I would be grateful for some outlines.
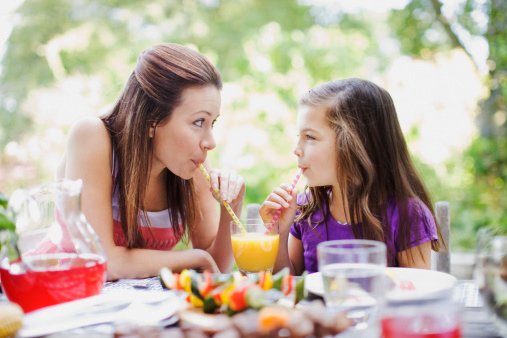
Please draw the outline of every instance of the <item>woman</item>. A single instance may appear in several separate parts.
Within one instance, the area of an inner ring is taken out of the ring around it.
[[[198,165],[206,160],[207,152],[216,147],[212,129],[219,115],[221,79],[217,70],[204,56],[186,47],[175,44],[159,44],[142,53],[119,99],[110,113],[100,118],[89,118],[79,121],[71,130],[65,155],[58,171],[58,177],[83,180],[82,203],[83,212],[99,236],[108,258],[107,271],[109,280],[121,278],[140,278],[157,275],[161,267],[168,267],[176,271],[186,268],[209,269],[216,272],[230,269],[232,262],[229,226],[231,219],[223,206],[218,216],[210,185],[199,171]],[[239,213],[244,195],[244,180],[230,171],[215,171],[211,170],[211,184],[221,192],[215,197],[229,202],[234,212]],[[194,249],[178,251],[170,250],[187,233]]]

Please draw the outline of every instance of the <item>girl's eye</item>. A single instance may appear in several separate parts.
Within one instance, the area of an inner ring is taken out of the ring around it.
[[[202,127],[204,123],[204,119],[202,118],[200,119],[199,119],[193,122],[194,125],[198,127]]]
[[[307,134],[305,136],[306,139],[310,140],[314,140],[316,139],[312,136]]]
[[[216,119],[212,121],[212,129],[217,121]]]

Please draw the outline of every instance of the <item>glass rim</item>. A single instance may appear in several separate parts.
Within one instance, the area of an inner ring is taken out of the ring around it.
[[[317,251],[323,253],[350,253],[352,249],[362,249],[368,251],[368,253],[385,253],[387,250],[386,244],[383,242],[374,240],[356,239],[349,239],[345,240],[334,240],[326,241],[322,242],[317,245]]]

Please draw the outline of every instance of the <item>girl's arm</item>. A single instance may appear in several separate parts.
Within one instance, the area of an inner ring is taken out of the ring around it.
[[[202,250],[168,251],[141,249],[129,249],[115,245],[113,238],[112,203],[111,191],[112,187],[111,163],[112,157],[110,137],[102,121],[97,118],[88,118],[78,122],[70,133],[64,160],[58,171],[60,177],[83,180],[82,203],[82,210],[98,235],[107,257],[107,280],[122,278],[141,278],[157,275],[161,267],[165,266],[177,271],[186,268],[205,268],[218,271],[217,267],[210,255]]]
[[[294,221],[297,205],[296,200],[297,192],[293,190],[290,194],[288,185],[282,185],[276,188],[266,199],[259,210],[260,215],[266,225],[271,222],[274,215],[281,209],[280,217],[278,221],[279,245],[279,249],[274,268],[275,272],[285,267],[289,267],[292,274],[301,274],[304,269],[303,256],[303,247],[301,242],[290,234],[290,228]]]
[[[286,232],[288,233],[283,235],[280,233],[280,239],[279,249],[274,268],[275,273],[285,267],[289,267],[291,275],[300,275],[303,273],[304,269],[303,246],[301,240],[297,239],[290,232]]]
[[[226,272],[231,271],[233,260],[230,225],[232,219],[224,206],[220,202],[220,214],[217,213],[218,206],[217,201],[220,198],[214,199],[211,186],[199,170],[193,177],[200,213],[196,222],[192,228],[190,237],[194,248],[202,249],[209,253],[215,260],[220,271]],[[231,171],[219,170],[213,170],[210,172],[211,180],[211,184],[220,190],[221,199],[227,201],[239,219],[245,192],[245,187],[243,179]]]
[[[398,253],[398,256],[397,256],[400,267],[430,269],[431,257],[431,241],[427,241],[427,242]]]

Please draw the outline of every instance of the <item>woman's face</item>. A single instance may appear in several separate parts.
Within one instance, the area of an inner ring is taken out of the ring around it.
[[[198,164],[204,162],[207,156],[207,152],[216,146],[213,134],[213,126],[219,114],[221,101],[219,89],[211,85],[189,87],[183,91],[180,104],[175,108],[170,117],[157,125],[153,130],[153,155],[152,172],[157,173],[166,168],[183,179],[190,179],[197,169]]]
[[[315,107],[301,106],[298,115],[298,142],[294,150],[294,154],[298,157],[298,166],[303,170],[303,174],[307,179],[307,183],[309,187],[313,187],[333,185],[337,185],[337,173],[336,134],[329,125],[326,119],[326,108],[322,107]]]

